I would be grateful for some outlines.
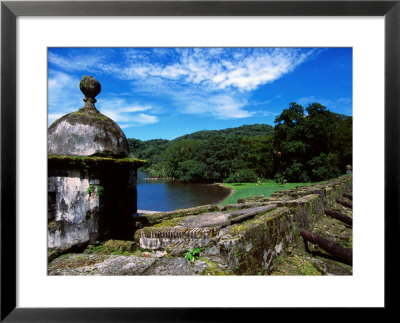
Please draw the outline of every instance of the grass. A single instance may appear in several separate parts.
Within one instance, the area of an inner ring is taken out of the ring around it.
[[[237,200],[241,198],[245,199],[248,197],[258,195],[265,195],[263,196],[268,197],[272,194],[277,191],[293,188],[303,185],[309,185],[313,183],[286,183],[281,185],[272,181],[265,181],[267,182],[255,183],[224,183],[223,185],[229,188],[234,190],[234,193],[219,204],[222,205],[237,203]]]

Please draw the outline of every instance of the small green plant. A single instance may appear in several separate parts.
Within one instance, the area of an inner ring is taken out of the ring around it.
[[[89,185],[88,190],[87,188],[87,193],[90,195],[93,193],[95,188],[94,185]]]
[[[96,192],[98,196],[102,195],[104,192],[104,187],[99,185],[98,187],[97,185],[97,192]]]
[[[275,177],[275,182],[282,186],[286,183],[287,183],[287,181],[284,176],[278,173],[277,173]]]
[[[350,236],[349,240],[347,240],[343,241],[342,245],[347,248],[352,248],[352,236]]]
[[[110,247],[109,251],[111,255],[123,255],[124,253],[125,252],[119,249],[111,248]]]
[[[104,187],[99,185],[98,184],[96,191],[96,195],[99,196],[103,194],[104,192]],[[87,192],[90,196],[95,190],[96,186],[91,184],[91,186],[90,184],[87,190]]]
[[[186,252],[185,259],[188,261],[193,261],[199,258],[200,254],[201,253],[199,252],[204,250],[204,248],[201,248],[197,247],[199,248],[189,249],[188,248],[187,254]]]
[[[105,251],[105,247],[101,245],[97,246],[91,245],[89,245],[84,252],[84,253],[89,254],[97,253],[101,253]]]

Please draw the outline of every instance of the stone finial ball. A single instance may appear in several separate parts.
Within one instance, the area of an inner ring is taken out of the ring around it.
[[[99,82],[91,76],[83,76],[83,77],[80,83],[80,90],[84,93],[85,97],[94,99],[100,92],[101,90],[101,86]]]

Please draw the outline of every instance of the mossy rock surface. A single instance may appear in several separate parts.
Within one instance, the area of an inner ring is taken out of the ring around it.
[[[114,240],[108,240],[103,243],[99,245],[95,246],[93,245],[89,245],[84,252],[86,254],[93,254],[114,255],[131,255],[136,251],[137,247],[136,243],[134,241]]]
[[[78,275],[87,276],[89,275],[104,276],[141,275],[158,260],[155,258],[145,257],[117,255],[85,254],[67,254],[52,261],[48,266],[48,275],[63,275],[74,276]]]
[[[197,215],[209,212],[214,212],[219,211],[219,207],[215,205],[204,205],[190,208],[174,210],[175,211],[163,212],[146,215],[142,215],[143,218],[146,218],[145,225],[154,225],[162,222],[167,220],[189,216]]]
[[[122,169],[127,168],[136,169],[146,164],[146,161],[133,158],[123,158],[101,157],[70,156],[53,155],[48,157],[48,163],[49,169],[76,170],[85,172],[92,171],[101,171],[108,168],[111,170],[117,168]]]
[[[313,261],[312,257],[308,256],[305,252],[300,249],[298,249],[293,252],[289,254],[283,253],[278,257],[276,263],[275,268],[271,275],[278,276],[282,275],[289,276],[321,276],[323,273],[319,266],[316,266],[314,261]]]

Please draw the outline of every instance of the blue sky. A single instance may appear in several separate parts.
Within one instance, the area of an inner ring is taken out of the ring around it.
[[[128,137],[144,140],[161,138],[166,139],[173,139],[185,134],[201,130],[215,130],[259,123],[274,125],[275,118],[293,101],[305,106],[316,101],[334,112],[352,116],[352,48],[48,48],[48,117],[49,125],[56,119],[63,115],[77,110],[83,106],[83,95],[79,88],[79,83],[83,75],[91,75],[101,83],[102,91],[97,97],[96,109],[118,123]]]

